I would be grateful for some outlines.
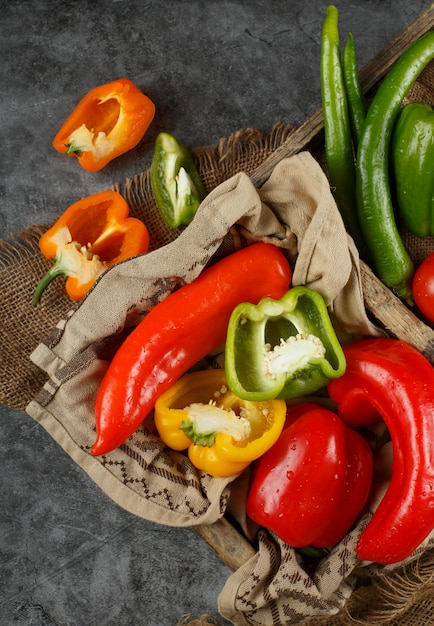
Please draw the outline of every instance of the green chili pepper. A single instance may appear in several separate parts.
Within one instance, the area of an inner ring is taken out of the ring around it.
[[[412,304],[411,280],[414,270],[413,264],[404,246],[396,224],[392,202],[389,180],[389,159],[390,143],[393,127],[404,97],[422,71],[434,57],[434,31],[431,31],[412,44],[401,56],[386,76],[379,88],[367,112],[357,153],[356,180],[359,220],[373,259],[373,267],[380,279],[406,302]]]
[[[347,40],[344,48],[343,63],[343,71],[345,87],[347,96],[349,117],[354,146],[357,149],[362,129],[366,115],[366,105],[358,74],[357,65],[355,44],[353,34],[348,32]]]
[[[362,257],[366,259],[366,247],[358,221],[355,190],[355,169],[351,130],[343,73],[340,50],[340,43],[338,27],[338,10],[333,4],[327,7],[322,30],[320,63],[321,95],[324,121],[325,143],[325,152],[330,186],[348,232],[352,237]]]
[[[288,291],[279,301],[264,297],[257,305],[243,303],[236,306],[229,320],[225,351],[225,368],[228,385],[235,395],[246,400],[262,401],[278,398],[286,399],[305,395],[323,388],[329,380],[340,376],[344,373],[346,364],[342,349],[334,331],[324,300],[320,294],[306,287],[298,286]]]
[[[434,235],[434,108],[428,104],[413,102],[403,107],[399,115],[393,132],[392,143],[392,159],[394,172],[396,196],[401,218],[408,230],[419,237]]]
[[[179,143],[171,134],[161,132],[156,139],[153,158],[151,166],[151,182],[153,194],[162,219],[169,227],[173,228],[190,223],[194,216],[201,202],[206,195],[206,191],[190,152],[187,147]]]

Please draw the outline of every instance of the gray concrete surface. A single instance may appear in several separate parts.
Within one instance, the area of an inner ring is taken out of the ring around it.
[[[212,144],[240,128],[257,127],[267,132],[277,120],[300,124],[320,106],[319,57],[321,26],[327,4],[326,0],[219,0],[68,0],[1,0],[0,5],[0,194],[0,235],[4,240],[35,223],[50,223],[73,201],[137,174],[150,165],[154,140],[159,130],[167,130],[189,146]],[[193,531],[169,528],[141,520],[124,511],[103,494],[29,416],[0,405],[0,626],[175,626],[181,615],[217,614],[217,597],[230,571]],[[116,160],[99,173],[89,173],[51,148],[51,139],[76,102],[92,87],[122,76],[129,77],[156,102],[157,114],[148,134],[135,150]],[[353,31],[361,67],[431,3],[425,0],[338,0],[341,32]]]

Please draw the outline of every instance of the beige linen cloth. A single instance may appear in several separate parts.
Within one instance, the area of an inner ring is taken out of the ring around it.
[[[213,478],[195,469],[184,454],[167,449],[155,433],[149,418],[121,448],[96,459],[89,454],[95,438],[94,403],[97,390],[111,355],[131,328],[159,301],[181,284],[194,280],[206,265],[240,246],[259,240],[272,242],[286,251],[293,267],[293,285],[307,285],[323,294],[342,341],[348,335],[374,335],[380,332],[369,320],[364,308],[357,252],[346,232],[332,196],[326,176],[310,153],[304,152],[280,162],[260,190],[256,189],[246,174],[238,173],[214,189],[203,202],[194,220],[175,241],[161,248],[117,265],[104,274],[74,312],[70,313],[34,351],[31,357],[34,363],[48,374],[48,380],[39,394],[27,407],[27,412],[44,427],[63,448],[115,502],[134,514],[162,524],[184,526],[212,523],[223,515],[230,499],[232,479]],[[354,586],[353,570],[360,565],[355,556],[355,544],[367,517],[311,572],[293,550],[265,531],[260,532],[258,553],[229,579],[220,596],[220,613],[236,624],[296,624],[312,616],[333,615],[345,604]]]

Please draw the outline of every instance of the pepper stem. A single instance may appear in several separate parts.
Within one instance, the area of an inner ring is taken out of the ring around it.
[[[36,288],[32,301],[32,306],[36,306],[39,304],[41,296],[44,291],[51,282],[56,278],[61,275],[65,275],[65,269],[56,262],[52,266],[41,279]]]
[[[209,404],[193,403],[184,409],[188,414],[188,419],[182,422],[180,428],[195,445],[199,445],[211,447],[215,441],[216,433],[221,432],[231,435],[235,441],[239,441],[248,438],[250,434],[251,428],[249,420],[244,417],[238,416],[232,411],[228,411],[213,404]]]
[[[296,548],[296,551],[300,554],[306,557],[314,559],[320,559],[330,554],[330,550],[323,548],[317,548],[313,546],[307,546],[300,548]]]

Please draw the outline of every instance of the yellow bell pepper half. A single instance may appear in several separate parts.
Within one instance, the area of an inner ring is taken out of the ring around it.
[[[242,400],[229,390],[224,370],[206,370],[186,374],[156,400],[154,417],[155,425],[162,440],[168,447],[178,451],[187,450],[190,460],[195,467],[206,472],[215,477],[228,477],[240,473],[254,460],[258,458],[276,442],[282,432],[286,415],[286,402],[282,400],[272,400],[260,402]]]

